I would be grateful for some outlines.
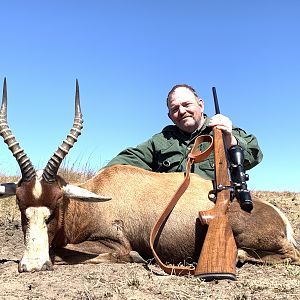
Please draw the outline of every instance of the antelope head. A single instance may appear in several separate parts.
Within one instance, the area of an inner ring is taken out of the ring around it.
[[[49,255],[49,247],[54,237],[52,233],[56,232],[62,224],[62,210],[64,203],[63,199],[69,198],[90,201],[104,201],[110,198],[100,196],[80,187],[68,184],[57,174],[62,161],[77,140],[81,132],[83,122],[80,104],[78,79],[76,81],[75,106],[75,115],[73,125],[67,137],[47,163],[46,167],[40,171],[36,171],[27,155],[16,140],[8,125],[7,118],[7,95],[6,80],[4,78],[2,103],[0,111],[0,133],[8,147],[17,161],[21,171],[21,179],[16,183],[2,183],[0,186],[0,195],[4,197],[12,195],[16,195],[17,202],[21,213],[22,230],[24,234],[25,250],[24,254],[19,264],[19,272],[25,271],[46,270],[52,269],[52,264]]]

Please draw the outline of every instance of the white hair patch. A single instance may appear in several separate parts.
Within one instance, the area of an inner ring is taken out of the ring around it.
[[[35,184],[33,188],[32,192],[34,199],[38,200],[41,197],[42,193],[42,187],[40,182],[42,175],[42,171],[38,170],[40,171],[37,171],[37,176],[35,182]]]
[[[42,187],[40,181],[36,180],[35,184],[33,188],[32,192],[34,199],[38,200],[41,197],[42,193]]]
[[[46,207],[28,207],[25,212],[26,216],[28,220],[28,227],[26,231],[25,238],[25,249],[23,257],[20,263],[28,271],[36,270],[40,270],[44,264],[50,262],[49,252],[48,235],[47,227],[46,222],[50,215],[50,210]]]

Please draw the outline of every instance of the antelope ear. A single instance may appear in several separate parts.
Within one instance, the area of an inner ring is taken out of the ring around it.
[[[16,183],[0,183],[0,197],[2,198],[9,197],[15,195],[16,195]]]
[[[95,193],[91,192],[86,189],[74,185],[68,184],[62,187],[62,188],[66,197],[74,198],[78,200],[90,202],[99,202],[111,200],[111,197],[107,197],[99,195]]]

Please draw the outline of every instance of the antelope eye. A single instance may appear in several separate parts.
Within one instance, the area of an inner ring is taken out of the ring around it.
[[[55,215],[54,213],[51,213],[49,217],[45,220],[46,225],[47,225],[54,219]]]

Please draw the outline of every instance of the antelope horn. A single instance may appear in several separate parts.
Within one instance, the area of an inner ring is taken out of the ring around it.
[[[75,114],[73,126],[69,133],[67,137],[62,144],[50,159],[45,167],[43,172],[43,176],[44,180],[50,183],[56,181],[56,176],[60,165],[62,161],[77,140],[78,136],[81,134],[81,130],[83,127],[83,120],[80,105],[79,88],[78,81],[76,78],[76,83],[75,106]]]
[[[13,154],[17,161],[21,170],[22,176],[22,181],[30,181],[36,174],[35,170],[30,160],[24,152],[24,151],[19,145],[11,131],[8,125],[7,120],[7,97],[6,78],[4,78],[3,90],[2,103],[0,111],[0,134],[3,138],[8,147]]]

